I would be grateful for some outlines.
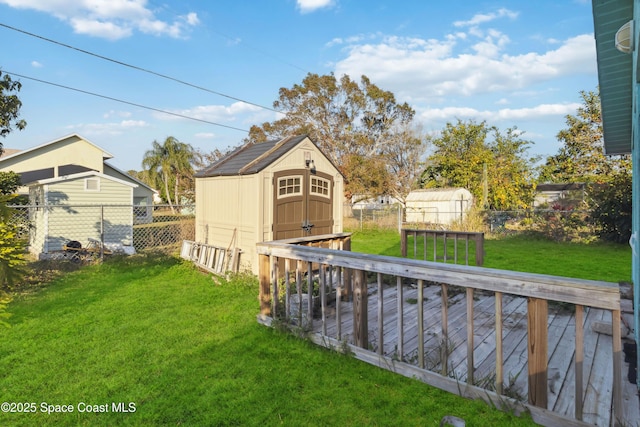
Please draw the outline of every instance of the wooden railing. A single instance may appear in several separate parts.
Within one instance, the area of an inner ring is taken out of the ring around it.
[[[311,242],[279,241],[258,243],[261,312],[258,318],[260,322],[270,325],[272,321],[294,323],[289,308],[289,288],[295,286],[300,297],[306,275],[308,327],[312,325],[312,278],[317,278],[319,285],[320,312],[316,316],[321,331],[311,337],[318,344],[339,348],[345,344],[345,337],[352,337],[347,344],[357,358],[404,375],[418,378],[432,385],[456,394],[498,402],[506,397],[501,395],[504,378],[503,365],[503,294],[527,297],[528,383],[528,404],[524,404],[536,422],[545,425],[581,425],[584,390],[582,366],[584,350],[583,311],[586,306],[610,311],[612,320],[613,417],[622,417],[621,375],[620,297],[617,284],[434,262],[357,253],[337,249],[341,240],[324,237],[320,240],[331,241],[334,249],[303,246],[297,243],[311,244]],[[452,285],[464,288],[466,300],[467,350],[466,384],[462,386],[459,380],[425,370],[424,325],[425,319],[423,293],[427,281],[442,286],[441,332],[445,340],[448,336],[447,289]],[[548,300],[575,305],[575,420],[547,411],[548,352],[547,343]],[[495,392],[474,386],[474,292],[493,293],[495,300]],[[402,356],[405,337],[403,282],[408,279],[417,283],[417,313],[418,343],[417,366],[384,354],[384,314],[394,310],[397,317],[397,350]],[[369,342],[367,275],[375,277],[377,313],[376,352],[368,350]],[[384,306],[383,277],[394,276],[397,289],[396,308]],[[353,307],[353,326],[348,330],[343,330],[341,316],[346,288],[350,288]],[[335,316],[336,330],[332,337],[327,335],[328,316]],[[328,290],[335,290],[335,307],[328,309]],[[286,295],[279,295],[283,282]],[[280,307],[282,299],[287,307]]]
[[[401,233],[401,252],[403,257],[409,257],[414,259],[431,260],[435,262],[440,261],[445,263],[450,262],[457,264],[460,262],[466,265],[470,265],[470,256],[469,247],[470,241],[474,246],[473,254],[476,266],[482,266],[484,259],[484,233],[435,230],[409,229],[402,228]],[[410,236],[412,239],[412,246],[410,243]],[[410,247],[414,250],[410,253]]]

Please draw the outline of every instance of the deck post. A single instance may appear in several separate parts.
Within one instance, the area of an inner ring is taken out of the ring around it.
[[[406,229],[401,229],[401,251],[402,257],[407,257],[407,240],[408,234]]]
[[[361,270],[352,270],[354,275],[353,288],[353,312],[354,320],[353,324],[354,342],[355,346],[366,349],[368,346],[368,308],[367,293],[366,272]]]
[[[259,283],[260,285],[259,290],[260,310],[260,314],[264,316],[271,316],[271,298],[270,289],[271,283],[270,260],[270,256],[261,254],[259,256]]]
[[[528,399],[529,403],[535,406],[547,409],[548,353],[548,305],[547,300],[543,299],[530,297],[528,300],[528,320],[527,325],[528,347]]]
[[[476,266],[483,266],[484,258],[484,233],[477,233],[475,236],[475,254]]]

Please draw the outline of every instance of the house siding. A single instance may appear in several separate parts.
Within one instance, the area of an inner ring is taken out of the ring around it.
[[[32,186],[30,190],[32,200],[42,200],[33,216],[36,227],[36,234],[30,250],[35,254],[62,250],[65,243],[71,240],[78,240],[85,248],[91,239],[128,246],[133,244],[133,216],[132,209],[133,187],[99,176],[88,176],[53,183]],[[94,179],[99,181],[99,191],[85,191],[85,179]]]

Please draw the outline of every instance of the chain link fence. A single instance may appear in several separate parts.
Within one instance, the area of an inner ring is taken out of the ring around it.
[[[172,252],[178,251],[183,240],[193,240],[195,236],[195,209],[193,205],[171,206],[165,205],[142,206],[138,205],[73,205],[39,206],[10,206],[15,223],[19,225],[20,236],[28,242],[29,252],[39,258],[53,257],[68,250],[68,244],[76,249],[83,248],[100,248],[101,253],[118,252],[130,253],[153,250]]]
[[[495,234],[538,233],[556,241],[575,240],[594,240],[597,233],[596,227],[588,221],[590,212],[582,210],[539,209],[511,211],[487,211],[445,212],[441,211],[434,213],[433,209],[426,208],[421,210],[420,208],[405,209],[399,205],[383,205],[379,206],[371,205],[364,206],[356,205],[345,205],[344,228],[348,230],[359,230],[373,228],[395,229],[399,230],[404,227],[423,229],[461,231],[470,232],[480,232]],[[406,222],[407,214],[412,218],[424,218],[424,220],[413,222]],[[446,217],[449,221],[440,221]]]

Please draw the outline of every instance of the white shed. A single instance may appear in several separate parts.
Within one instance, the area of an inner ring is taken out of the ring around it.
[[[92,239],[105,243],[105,247],[133,250],[133,201],[136,184],[94,171],[90,171],[32,182],[29,186],[30,204],[36,208],[30,210],[30,222],[35,229],[30,233],[29,251],[38,256],[62,250],[66,242],[79,241],[85,248]]]
[[[436,189],[421,189],[410,192],[406,200],[406,221],[412,223],[427,223],[449,225],[455,221],[463,219],[465,214],[472,207],[472,196],[470,192],[463,188],[438,188]]]
[[[195,175],[196,217],[196,242],[226,248],[232,246],[241,250],[240,267],[258,273],[256,243],[265,241],[342,232],[344,179],[339,170],[309,137],[302,135],[268,142],[244,145]]]

